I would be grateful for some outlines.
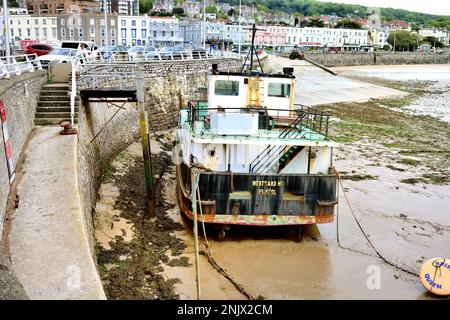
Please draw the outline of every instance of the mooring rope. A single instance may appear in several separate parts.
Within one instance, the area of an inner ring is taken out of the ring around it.
[[[344,198],[349,208],[351,213],[361,232],[374,252],[378,258],[382,260],[384,263],[404,272],[415,276],[419,276],[418,273],[414,272],[387,260],[376,248],[364,230],[361,224],[357,218],[355,213],[345,192],[339,172],[338,175],[338,179],[339,183],[338,188],[338,197],[339,195],[339,184],[342,189],[344,196]],[[338,225],[339,217],[339,205],[338,203],[337,216],[337,241],[340,248],[367,255],[372,256],[372,255],[345,247],[340,244],[339,231],[339,223]]]
[[[244,295],[250,300],[254,300],[254,297],[239,283],[223,268],[219,265],[212,255],[211,252],[211,247],[207,238],[203,212],[201,202],[199,183],[200,174],[196,176],[196,188],[197,196],[199,204],[202,227],[205,241],[204,244],[206,248],[206,252],[202,252],[208,259],[208,261],[213,267],[215,269],[229,281],[234,285],[236,289]]]

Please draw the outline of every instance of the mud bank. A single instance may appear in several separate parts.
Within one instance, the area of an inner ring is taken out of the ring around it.
[[[146,203],[146,192],[143,171],[142,150],[140,143],[135,143],[117,156],[108,169],[99,192],[99,200],[96,207],[94,219],[95,223],[96,254],[101,278],[108,299],[174,299],[179,297],[173,288],[178,279],[164,279],[162,264],[166,263],[170,265],[188,265],[188,259],[181,255],[186,246],[181,240],[174,235],[174,231],[183,229],[181,224],[175,222],[167,216],[166,211],[173,208],[173,204],[166,202],[161,193],[160,182],[156,181],[155,202],[157,220],[153,221],[148,218]],[[162,144],[155,142],[152,147],[154,153],[152,158],[154,174],[159,181],[171,170],[169,150]]]

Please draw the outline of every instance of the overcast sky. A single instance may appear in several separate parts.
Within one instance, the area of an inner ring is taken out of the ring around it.
[[[352,4],[357,4],[374,7],[387,7],[403,9],[413,11],[433,14],[448,15],[450,16],[450,0],[327,0],[317,0],[323,2],[330,2]]]

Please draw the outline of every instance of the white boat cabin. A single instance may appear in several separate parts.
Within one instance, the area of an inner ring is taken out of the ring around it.
[[[328,122],[329,116],[294,104],[295,80],[292,68],[284,68],[283,74],[262,74],[255,70],[247,74],[223,72],[217,71],[217,66],[213,66],[213,71],[209,74],[207,90],[203,91],[203,97],[192,98],[188,109],[180,110],[180,128],[177,134],[183,162],[188,165],[194,163],[205,167],[213,171],[230,171],[244,173],[272,174],[277,173],[302,174],[327,174],[332,164],[332,148],[337,144],[328,138]]]

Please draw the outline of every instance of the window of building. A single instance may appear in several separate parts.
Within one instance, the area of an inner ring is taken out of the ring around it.
[[[43,25],[46,25],[47,24],[47,20],[45,19],[43,19],[42,22]]]
[[[105,34],[105,30],[103,27],[101,30],[101,37],[105,37],[106,33]]]
[[[146,29],[142,29],[141,32],[141,37],[142,39],[146,39],[147,37],[147,30]]]
[[[115,46],[114,45],[116,44],[115,39],[112,39],[111,41],[111,45]]]
[[[64,26],[65,24],[65,19],[61,19],[61,25]]]
[[[27,31],[27,37],[30,38],[31,36],[31,29],[28,28]]]
[[[95,37],[95,28],[90,28],[90,37]]]
[[[111,36],[114,37],[116,36],[115,30],[116,31],[115,29],[111,29]]]
[[[136,26],[136,20],[132,20],[131,23],[132,26]]]
[[[111,26],[115,26],[115,20],[114,19],[110,19],[110,24]]]
[[[82,38],[83,38],[83,29],[81,28],[79,28],[79,37]]]
[[[93,26],[95,25],[95,19],[90,19],[90,25]]]
[[[56,28],[52,28],[52,38],[57,38],[57,29]]]
[[[38,28],[35,28],[35,35],[36,39],[39,39],[40,35],[39,30]]]
[[[268,90],[268,96],[271,97],[288,97],[290,96],[291,86],[290,84],[276,83],[269,83]]]
[[[33,20],[35,21],[35,25],[38,25],[39,24],[39,20],[37,19]]]
[[[144,20],[142,20],[142,27],[146,27],[146,21]]]
[[[71,28],[69,30],[69,35],[71,38],[74,37],[74,30],[75,29]]]
[[[131,29],[131,38],[134,39],[136,38],[136,29]]]
[[[126,38],[126,33],[127,29],[123,28],[121,30],[121,38],[124,38],[122,39]]]
[[[223,80],[216,80],[215,83],[215,94],[217,95],[230,96],[238,96],[239,94],[239,82],[237,81]]]
[[[56,19],[51,19],[51,23],[52,25],[56,25]]]
[[[105,20],[103,19],[100,20],[100,25],[104,26],[105,24]]]
[[[121,26],[126,26],[126,20],[121,20]]]

